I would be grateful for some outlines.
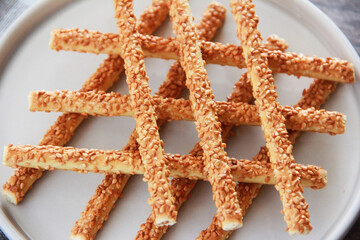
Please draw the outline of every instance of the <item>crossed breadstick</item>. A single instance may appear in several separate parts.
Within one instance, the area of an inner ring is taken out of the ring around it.
[[[177,212],[173,203],[174,200],[170,190],[170,184],[169,173],[164,156],[163,144],[158,131],[157,119],[153,104],[153,101],[148,84],[148,77],[146,73],[145,66],[144,55],[138,37],[138,33],[136,27],[136,19],[133,10],[133,5],[132,1],[114,1],[115,11],[115,16],[119,30],[122,34],[119,35],[119,44],[122,50],[120,54],[124,61],[124,66],[127,78],[126,79],[136,122],[136,130],[138,135],[139,151],[145,165],[144,180],[148,182],[148,190],[150,194],[149,202],[154,213],[157,225],[172,225],[176,223]]]
[[[302,194],[303,190],[300,181],[300,177],[299,173],[294,166],[295,161],[292,155],[292,150],[293,146],[288,138],[288,133],[285,126],[285,119],[280,110],[280,105],[277,101],[277,94],[275,90],[272,73],[268,66],[267,52],[263,50],[261,44],[262,38],[257,26],[258,22],[258,18],[255,14],[254,5],[251,0],[231,0],[232,11],[237,27],[237,36],[242,41],[243,53],[248,70],[253,90],[253,94],[260,117],[271,162],[274,164],[274,172],[277,182],[275,186],[279,192],[283,207],[283,214],[290,234],[299,233],[306,233],[311,231],[312,227],[309,219],[308,206]]]
[[[104,93],[96,91],[81,92],[62,90],[64,91],[35,91],[30,94],[30,111],[61,112],[69,112],[84,113],[95,116],[125,116],[134,117],[134,113],[129,95],[123,95],[114,92],[110,93]],[[330,112],[323,110],[316,110],[313,108],[304,109],[299,107],[285,106],[280,109],[281,114],[285,117],[287,129],[295,130],[321,132],[335,134],[341,134],[345,132],[345,128],[346,118],[343,114],[335,112]],[[231,102],[215,102],[215,111],[220,121],[225,124],[244,125],[261,125],[260,118],[255,105],[253,105],[241,102],[237,103]],[[194,114],[189,100],[181,99],[165,98],[158,96],[153,97],[155,111],[159,119],[172,120],[183,120],[194,121]]]

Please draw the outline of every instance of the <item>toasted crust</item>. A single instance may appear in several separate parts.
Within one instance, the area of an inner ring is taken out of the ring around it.
[[[107,220],[110,212],[114,205],[116,201],[120,196],[124,187],[129,179],[131,175],[121,174],[106,174],[105,178],[103,179],[101,183],[97,188],[95,194],[91,198],[86,206],[85,211],[81,214],[81,218],[76,222],[71,231],[70,239],[94,239],[98,230],[102,229],[102,224]]]
[[[150,34],[154,32],[164,21],[168,15],[169,10],[168,7],[167,0],[153,0],[150,5],[148,5],[146,9],[144,11],[140,16],[137,22],[137,29],[138,33],[143,34]]]
[[[215,35],[216,31],[221,25],[225,17],[226,10],[224,6],[216,2],[212,2],[205,11],[202,18],[197,26],[199,38],[204,39],[210,39]],[[166,79],[159,89],[158,95],[170,98],[175,98],[179,96],[181,91],[185,86],[186,77],[179,61],[176,61],[171,67]],[[185,202],[189,197],[191,192],[197,181],[184,178],[180,178],[171,180],[171,189],[175,198],[175,206],[179,209],[183,202]],[[154,225],[154,217],[151,213],[144,224],[141,225],[136,237],[136,239],[147,239],[149,238],[153,240],[161,238],[168,228],[165,226],[161,227]],[[197,154],[203,151],[198,143],[191,153],[196,156],[200,156]]]
[[[216,115],[215,105],[213,100],[214,96],[205,70],[199,43],[189,4],[186,0],[175,0],[169,1],[170,7],[170,15],[172,19],[174,32],[176,33],[180,51],[180,61],[183,68],[186,73],[186,85],[190,92],[190,100],[196,122],[196,127],[200,140],[200,144],[203,149],[205,158],[205,166],[209,175],[209,180],[212,186],[213,193],[213,197],[216,206],[221,217],[220,221],[222,225],[223,229],[235,229],[242,226],[242,216],[235,193],[235,183],[230,173],[230,169],[226,162],[227,155],[225,151],[221,136],[221,126]]]
[[[258,18],[255,14],[254,5],[251,0],[231,0],[232,11],[237,25],[237,34],[242,43],[243,49],[243,53],[248,69],[253,89],[253,95],[255,99],[255,103],[258,109],[266,142],[270,157],[270,161],[274,164],[274,171],[277,181],[276,188],[279,192],[283,207],[284,218],[290,234],[298,233],[303,234],[310,232],[312,228],[309,217],[308,206],[302,194],[303,190],[301,185],[299,172],[295,169],[293,165],[295,161],[292,155],[292,145],[288,137],[288,133],[285,126],[285,119],[280,110],[281,108],[277,100],[277,95],[274,85],[274,81],[271,70],[269,70],[267,57],[268,55],[261,46],[262,39],[260,33],[257,28]]]
[[[177,212],[173,204],[174,200],[171,193],[170,188],[169,172],[167,168],[165,160],[163,156],[164,152],[158,130],[156,113],[152,103],[153,101],[148,83],[148,77],[146,73],[145,66],[144,55],[139,41],[132,1],[114,0],[115,14],[118,28],[121,33],[119,36],[119,43],[122,48],[121,55],[123,59],[132,106],[134,110],[136,123],[136,130],[138,135],[139,149],[140,154],[146,167],[144,176],[144,180],[148,182],[148,189],[150,196],[149,203],[155,216],[157,225],[172,225],[176,223]]]
[[[130,96],[112,92],[113,93],[96,92],[92,91],[86,92],[81,92],[62,90],[64,91],[35,91],[30,94],[30,110],[35,111],[74,112],[87,114],[95,116],[123,116],[134,117],[134,112],[132,108]],[[305,131],[309,131],[336,134],[341,134],[345,132],[346,116],[340,113],[321,110],[317,110],[314,108],[303,109],[299,107],[285,106],[280,109],[281,114],[285,117],[287,129]],[[223,102],[215,102],[215,110],[220,122],[225,124],[244,125],[261,125],[260,118],[255,105],[251,105],[247,103]],[[153,103],[158,118],[166,120],[183,120],[194,121],[194,114],[191,107],[191,101],[183,99],[165,98],[157,96],[153,96]]]
[[[294,53],[285,53],[279,50],[270,50],[266,52],[269,62],[269,66],[274,72],[283,73],[299,76],[304,76],[345,83],[350,83],[355,81],[353,65],[347,61],[336,58],[323,58],[311,57]],[[88,52],[98,54],[120,54],[121,52],[118,41],[119,35],[111,33],[101,33],[97,31],[74,29],[56,29],[52,31],[50,48],[58,51],[62,50],[84,52]],[[201,40],[199,43],[204,60],[208,63],[235,66],[242,68],[246,67],[245,61],[242,55],[243,50],[241,46],[230,44],[215,43]],[[147,35],[139,35],[140,40],[144,53],[147,57],[151,57],[169,59],[179,59],[179,48],[175,39],[171,38],[165,38]]]
[[[59,169],[77,171],[82,173],[91,172],[108,173],[141,174],[145,173],[145,167],[138,152],[114,150],[84,149],[69,147],[29,145],[20,146],[10,145],[4,148],[4,165],[12,167],[40,168],[48,170]],[[274,184],[275,182],[271,163],[267,163],[242,159],[229,158],[226,163],[231,168],[231,173],[235,181],[268,184]],[[176,178],[207,179],[208,175],[207,171],[204,167],[204,156],[169,154],[165,153],[164,157],[169,163],[170,176]],[[294,166],[303,180],[304,187],[318,188],[322,188],[326,186],[326,171],[319,167],[309,165],[307,166],[295,163]]]

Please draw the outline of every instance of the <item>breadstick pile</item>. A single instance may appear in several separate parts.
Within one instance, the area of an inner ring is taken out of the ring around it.
[[[212,187],[213,198],[217,211],[210,226],[199,234],[198,239],[227,239],[233,231],[243,226],[243,217],[264,184],[274,185],[279,194],[283,207],[282,211],[289,234],[308,234],[312,229],[308,207],[303,194],[303,188],[322,189],[327,185],[327,171],[318,166],[297,164],[292,154],[293,144],[303,130],[333,135],[345,133],[346,115],[319,109],[339,83],[351,83],[355,81],[353,65],[347,61],[335,58],[320,58],[285,52],[288,47],[284,40],[272,35],[264,43],[257,27],[259,19],[256,15],[252,0],[230,0],[231,9],[237,26],[236,33],[242,45],[210,42],[225,18],[226,10],[221,4],[214,2],[210,4],[196,27],[188,0],[155,0],[136,21],[132,0],[114,0],[115,16],[119,33],[105,33],[84,29],[56,29],[51,32],[50,48],[58,51],[65,50],[109,55],[95,72],[85,83],[80,91],[59,90],[55,91],[34,91],[29,94],[30,111],[63,112],[38,145],[7,145],[4,151],[4,165],[16,168],[14,175],[3,185],[3,194],[11,203],[18,204],[37,180],[48,170],[69,170],[85,173],[91,172],[105,174],[104,179],[98,187],[71,231],[70,239],[94,239],[109,215],[131,175],[142,174],[147,183],[150,196],[149,203],[152,211],[145,223],[140,226],[136,239],[160,239],[169,227],[176,223],[178,210],[188,197],[199,179],[209,181]],[[97,116],[127,116],[136,119],[136,126],[129,138],[128,144],[121,150],[82,149],[65,146],[81,123],[88,115]],[[225,150],[225,143],[233,128],[240,125],[254,125],[262,127],[266,144],[252,160],[229,158]],[[187,155],[165,153],[159,131],[160,125],[173,120],[195,121],[199,141]],[[248,69],[234,86],[234,90],[226,102],[215,101],[204,63],[226,65]],[[309,88],[303,91],[302,97],[296,106],[281,106],[277,100],[273,72],[315,78]],[[144,61],[145,57],[151,57],[177,60],[171,67],[157,94],[151,95]],[[151,35],[166,18],[169,13],[175,35],[175,38],[164,38]],[[105,93],[118,79],[124,69],[130,95],[124,95],[114,92]],[[177,99],[185,86],[189,91],[189,100]]]

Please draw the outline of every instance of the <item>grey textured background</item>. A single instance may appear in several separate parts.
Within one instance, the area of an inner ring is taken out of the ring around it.
[[[321,10],[331,18],[335,23],[344,33],[348,38],[359,54],[360,54],[360,0],[309,0],[314,4]]]
[[[360,0],[309,0],[314,4],[331,18],[339,28],[343,31],[357,51],[360,55]],[[20,14],[38,0],[0,0],[0,38],[3,33]],[[354,224],[344,239],[347,240],[360,240],[360,217]],[[6,236],[0,231],[0,240],[7,240]]]

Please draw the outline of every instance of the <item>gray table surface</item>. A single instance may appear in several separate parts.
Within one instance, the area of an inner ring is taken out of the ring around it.
[[[358,53],[360,55],[360,0],[309,0],[313,3],[320,9],[329,16],[344,33],[348,38]],[[0,0],[0,37],[16,18],[34,3],[38,0]],[[359,217],[344,239],[347,240],[360,240],[360,217]],[[2,233],[0,228],[0,240],[7,240],[6,236]]]

